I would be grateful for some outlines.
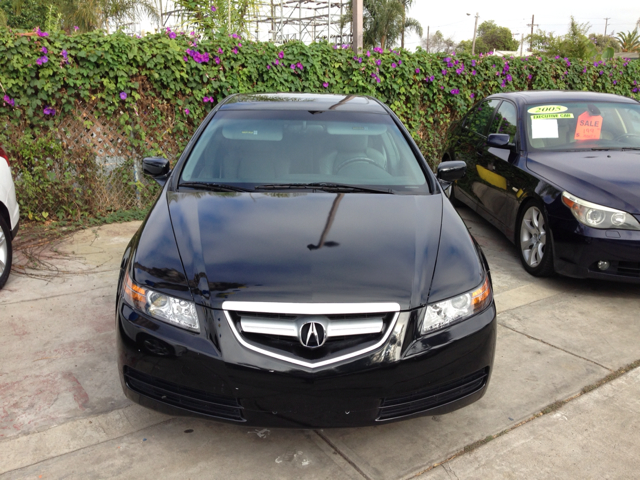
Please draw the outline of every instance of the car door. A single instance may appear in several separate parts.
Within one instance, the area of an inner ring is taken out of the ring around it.
[[[456,183],[455,194],[457,199],[477,210],[481,202],[478,196],[478,185],[483,181],[478,173],[477,164],[483,153],[483,149],[486,145],[487,131],[501,100],[485,100],[473,107],[459,130],[452,146],[454,151],[454,160],[464,160],[467,165],[467,175]]]
[[[511,234],[517,212],[520,199],[526,188],[528,175],[518,167],[518,161],[521,149],[518,132],[517,109],[516,105],[510,101],[504,100],[499,107],[491,123],[488,134],[506,134],[510,136],[509,148],[490,147],[484,144],[476,168],[483,182],[476,187],[478,197],[487,219],[508,235]]]

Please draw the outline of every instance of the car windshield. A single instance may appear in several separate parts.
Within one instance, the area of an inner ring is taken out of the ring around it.
[[[640,104],[604,102],[555,102],[551,104],[534,104],[525,106],[526,128],[529,147],[535,150],[547,150],[640,149]]]
[[[344,185],[386,187],[388,191],[428,191],[425,175],[404,136],[389,115],[325,111],[292,111],[236,110],[218,112],[198,139],[182,171],[180,185],[197,182],[240,186],[247,189],[260,188],[276,189],[323,183]]]

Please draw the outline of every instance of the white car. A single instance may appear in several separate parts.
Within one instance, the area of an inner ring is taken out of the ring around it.
[[[19,208],[16,198],[15,189],[7,156],[4,150],[0,146],[0,289],[4,286],[9,276],[12,262],[12,242],[18,232],[19,220]]]

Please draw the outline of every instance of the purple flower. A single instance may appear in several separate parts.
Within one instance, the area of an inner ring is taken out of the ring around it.
[[[184,111],[185,115],[189,115],[190,114],[190,110],[187,108],[185,108]]]
[[[474,58],[472,61],[472,66],[476,67],[474,66],[476,66],[476,61]],[[473,95],[472,93],[471,95]]]
[[[532,75],[530,73],[527,78],[530,80],[532,79]]]
[[[43,46],[41,49],[41,52],[47,54],[48,52],[47,48]]]
[[[599,73],[599,75],[603,75],[604,73],[604,71],[600,70]]]
[[[66,50],[62,50],[61,52],[62,58],[63,56],[64,63],[69,63],[68,58],[68,52]]]
[[[380,66],[381,64],[381,59],[377,59],[375,62],[377,66]]]
[[[235,46],[232,50],[232,54],[233,53],[237,55],[238,53],[237,47],[236,49]]]
[[[400,58],[398,61],[399,66],[400,65],[402,65],[402,61]]]
[[[278,57],[281,59],[285,58],[284,57],[284,53],[285,52],[281,51],[278,53]]]
[[[328,82],[325,82],[322,84],[324,88],[328,88],[329,85]]]
[[[291,69],[295,71],[296,68],[295,64],[291,64],[290,67]]]
[[[638,92],[638,88],[633,88],[632,91],[633,93],[637,93]],[[5,97],[6,99],[6,96]]]
[[[123,91],[121,92],[120,92],[119,96],[121,100],[125,100],[127,97],[127,93]]]
[[[473,70],[472,73],[473,77],[474,76],[477,74],[476,70]]]
[[[242,46],[242,44],[240,43],[238,43],[238,47],[241,48]]]
[[[170,32],[169,34],[169,38],[172,39],[176,39],[177,35],[175,32]]]
[[[215,57],[214,61],[215,61],[216,64],[220,64],[220,59],[219,57]]]
[[[587,68],[586,66],[583,70],[583,74],[587,72]]]
[[[49,115],[54,116],[56,112],[52,107],[46,106],[43,111],[43,112],[45,115]]]
[[[444,68],[441,72],[441,74],[444,75],[442,76],[447,75],[447,70],[445,69]]]
[[[446,57],[442,60],[447,63],[451,63],[452,61],[453,60],[449,57]]]
[[[367,57],[370,57],[371,55],[370,51],[367,51],[366,54]]]
[[[512,80],[512,76],[509,74],[506,75],[506,80],[509,82],[513,81]]]
[[[48,57],[46,56],[41,56],[43,57],[39,57],[36,61],[36,64],[40,66],[48,62]]]
[[[398,65],[394,62],[390,65],[392,66],[390,67],[395,69],[397,66]]]
[[[8,95],[4,95],[3,100],[9,105],[13,107],[15,106],[15,100],[10,98]]]
[[[271,69],[271,65],[269,63],[267,66],[268,71],[269,70]]]
[[[303,63],[298,62],[296,65],[296,67],[300,69],[301,70],[305,69],[304,68],[302,64]]]
[[[41,31],[39,27],[37,27],[36,32],[39,37],[48,37],[49,35],[49,33]]]
[[[215,6],[211,6],[211,12],[216,12],[217,8]]]
[[[74,28],[74,31],[78,31],[79,29],[79,27],[77,26],[72,27]]]
[[[184,56],[183,59],[185,62],[189,62],[187,61],[189,60],[187,56]]]
[[[418,68],[416,68],[415,71],[416,74],[420,74],[420,69]]]
[[[561,57],[557,55],[556,54],[555,59],[559,59]]]
[[[615,81],[614,79],[613,84],[616,85],[617,83],[616,79]]]
[[[444,90],[444,85],[443,87],[441,84],[440,89]]]
[[[470,97],[472,100],[475,96],[475,94],[473,93],[472,94],[471,92]]]
[[[453,95],[456,95],[460,93],[459,89],[453,89],[449,92]]]
[[[279,60],[275,60],[274,64],[277,66],[279,65]]]
[[[376,52],[378,53],[382,53],[385,51],[382,48],[378,47],[377,47],[373,49],[375,53]]]

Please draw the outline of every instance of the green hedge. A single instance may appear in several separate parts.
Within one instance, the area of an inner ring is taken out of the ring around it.
[[[25,36],[5,29],[0,31],[0,77],[4,98],[0,103],[0,121],[5,127],[0,134],[0,141],[15,159],[17,170],[33,165],[33,152],[29,150],[30,161],[23,162],[19,139],[26,134],[38,138],[48,135],[64,143],[64,126],[83,106],[90,105],[94,115],[114,122],[138,155],[162,154],[174,159],[206,114],[227,95],[238,92],[327,92],[371,95],[388,104],[405,123],[428,160],[435,166],[440,159],[442,142],[448,125],[478,99],[495,92],[534,89],[587,90],[613,93],[639,98],[637,83],[640,79],[640,62],[613,59],[605,63],[572,59],[537,57],[510,58],[397,51],[368,51],[356,57],[350,49],[323,43],[307,45],[294,41],[283,46],[252,42],[231,35],[197,42],[194,36],[169,31],[138,38],[119,33],[108,35],[99,32],[69,35],[60,32]],[[170,149],[162,138],[173,140]],[[64,145],[69,155],[75,146]],[[87,158],[86,151],[72,157]],[[75,187],[82,188],[83,184],[75,179]]]

